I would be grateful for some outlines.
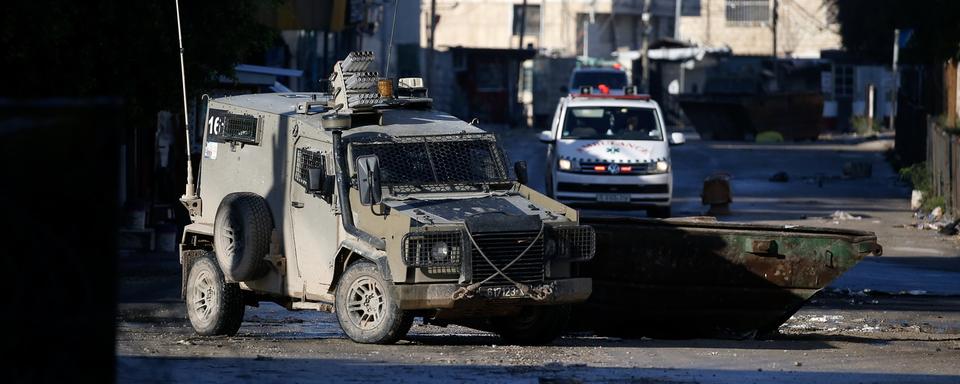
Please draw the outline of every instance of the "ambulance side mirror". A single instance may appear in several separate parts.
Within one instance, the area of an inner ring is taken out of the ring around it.
[[[681,145],[685,143],[685,137],[683,133],[677,132],[675,132],[670,134],[669,140],[669,144],[672,145]]]
[[[554,142],[554,139],[551,131],[547,130],[548,131],[543,131],[538,134],[538,140],[544,143],[549,143],[547,144]]]

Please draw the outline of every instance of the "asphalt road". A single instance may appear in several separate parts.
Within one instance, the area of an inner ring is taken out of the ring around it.
[[[877,231],[885,256],[867,259],[832,284],[781,327],[780,335],[768,340],[626,340],[579,334],[565,336],[553,346],[521,347],[504,345],[493,335],[458,327],[415,326],[408,338],[393,346],[357,345],[345,339],[331,313],[289,312],[273,304],[248,309],[240,334],[235,337],[201,338],[193,334],[177,301],[179,272],[174,255],[123,256],[117,336],[117,373],[119,382],[308,382],[312,381],[469,382],[482,381],[556,383],[604,382],[655,383],[738,383],[761,382],[810,383],[960,383],[960,253],[955,239],[903,226],[914,222],[908,207],[909,190],[898,182],[881,155],[891,140],[821,142],[809,144],[766,145],[691,141],[674,149],[675,215],[701,215],[706,209],[699,204],[700,184],[705,176],[720,171],[731,174],[734,199],[731,215],[721,220],[845,227]],[[531,132],[508,132],[502,136],[512,160],[527,159],[534,187],[542,186],[542,150]],[[841,177],[844,162],[865,160],[874,166],[871,178],[854,180]],[[791,179],[784,184],[767,181],[777,171],[786,171]],[[859,218],[851,220],[826,219],[839,209]]]

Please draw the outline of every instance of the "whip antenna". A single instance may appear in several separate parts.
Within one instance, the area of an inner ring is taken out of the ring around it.
[[[188,111],[186,85],[184,63],[184,51],[182,41],[181,25],[179,7],[179,0],[175,0],[179,49],[182,86],[183,106],[183,119],[185,131],[186,144],[187,178],[187,182],[183,199],[192,199],[196,197],[191,160],[190,134],[188,119]]]
[[[397,13],[399,6],[400,0],[395,1],[393,17],[391,25],[391,32],[388,47],[386,61],[384,70],[385,78],[390,78],[389,74],[390,68],[390,61],[393,48],[394,34],[396,27],[396,21]]]

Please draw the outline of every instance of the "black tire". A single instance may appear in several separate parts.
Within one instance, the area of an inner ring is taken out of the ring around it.
[[[533,306],[525,307],[521,313],[515,316],[490,319],[494,329],[506,343],[520,345],[536,345],[549,344],[564,333],[570,319],[571,309],[569,305],[562,305],[558,306]]]
[[[189,320],[196,333],[202,336],[229,335],[235,335],[240,327],[244,315],[245,309],[239,284],[226,282],[222,272],[209,252],[206,256],[197,258],[190,267],[186,285],[185,301]]]
[[[672,212],[670,205],[665,207],[655,207],[647,209],[647,213],[648,217],[659,218],[671,218]]]
[[[336,312],[341,328],[350,339],[358,343],[371,344],[392,344],[406,335],[412,324],[413,316],[399,309],[398,300],[391,286],[386,283],[376,265],[367,261],[360,261],[349,266],[337,284],[335,300]]]
[[[552,169],[548,167],[545,177],[545,195],[551,199],[555,199],[555,193],[553,184]]]
[[[269,269],[269,265],[263,258],[268,254],[273,226],[272,219],[267,203],[262,197],[253,193],[240,192],[228,194],[221,202],[216,213],[214,225],[214,242],[216,255],[226,279],[233,282],[250,281],[262,277]]]

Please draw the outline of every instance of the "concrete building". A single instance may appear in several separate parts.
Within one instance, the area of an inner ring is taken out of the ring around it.
[[[458,46],[474,48],[515,49],[520,47],[520,32],[523,28],[523,47],[535,49],[544,54],[563,57],[584,56],[599,58],[610,58],[611,53],[618,50],[640,49],[642,43],[643,27],[644,0],[527,0],[526,24],[522,29],[520,19],[523,0],[436,0],[436,13],[439,18],[436,26],[434,46],[438,50]],[[675,0],[649,0],[650,26],[650,38],[672,37],[674,32]],[[425,29],[421,36],[421,47],[428,47],[431,1],[420,0],[421,17],[420,24]]]
[[[776,26],[776,55],[780,57],[803,58],[819,58],[822,50],[840,50],[842,43],[834,9],[828,0],[681,0],[683,4],[680,20],[679,38],[702,46],[730,46],[734,55],[771,55],[774,50],[774,23]]]

